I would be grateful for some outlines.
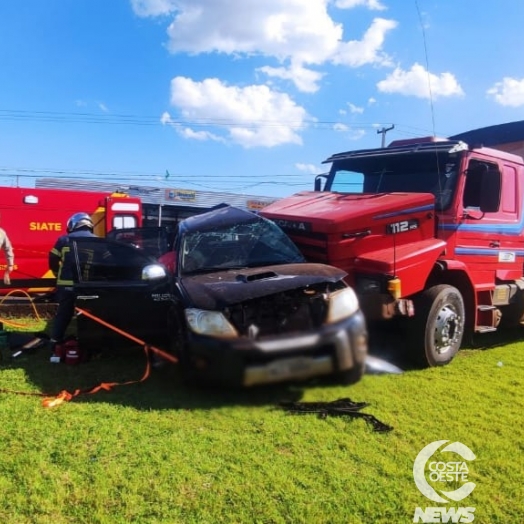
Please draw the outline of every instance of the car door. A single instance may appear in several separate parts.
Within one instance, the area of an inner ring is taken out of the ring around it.
[[[155,259],[144,251],[132,245],[105,238],[90,237],[75,239],[72,248],[76,263],[77,271],[75,286],[77,297],[77,307],[97,316],[105,322],[150,344],[164,347],[167,336],[167,312],[170,302],[170,281],[166,275],[155,278],[146,278],[144,268],[152,265],[162,272]],[[110,345],[126,340],[123,336],[84,315],[79,314],[77,321],[78,334],[80,342],[89,347],[96,345]]]

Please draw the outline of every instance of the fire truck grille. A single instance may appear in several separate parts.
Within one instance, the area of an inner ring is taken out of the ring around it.
[[[304,235],[294,232],[289,234],[290,237],[308,261],[312,261],[322,263],[328,263],[328,238],[326,234],[322,233],[308,233],[308,235]]]

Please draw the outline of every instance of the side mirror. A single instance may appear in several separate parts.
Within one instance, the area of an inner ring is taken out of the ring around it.
[[[165,267],[161,265],[157,264],[146,265],[142,270],[142,280],[147,281],[157,281],[167,277],[167,273]]]
[[[314,191],[323,191],[325,186],[325,182],[323,187],[322,181],[323,183],[322,179],[327,180],[327,175],[325,174],[320,174],[315,177],[314,186]]]

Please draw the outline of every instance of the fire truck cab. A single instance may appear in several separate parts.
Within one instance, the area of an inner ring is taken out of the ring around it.
[[[261,214],[279,224],[299,247],[307,259],[340,267],[348,273],[348,282],[355,287],[367,319],[389,319],[398,315],[408,318],[406,336],[413,359],[423,366],[443,365],[451,361],[461,346],[464,333],[495,331],[500,325],[520,323],[524,314],[524,160],[519,156],[491,148],[471,146],[461,141],[429,137],[395,142],[384,148],[350,151],[331,156],[325,162],[331,165],[329,173],[317,177],[314,192],[302,192],[280,200],[262,209]]]

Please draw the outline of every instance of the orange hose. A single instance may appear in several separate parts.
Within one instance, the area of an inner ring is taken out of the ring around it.
[[[83,315],[89,318],[104,326],[129,339],[135,342],[140,345],[147,346],[146,342],[122,330],[103,320],[89,312],[81,308],[75,307],[76,312]],[[178,363],[178,358],[173,355],[153,346],[149,345],[148,346],[149,349],[161,357],[173,363]]]

